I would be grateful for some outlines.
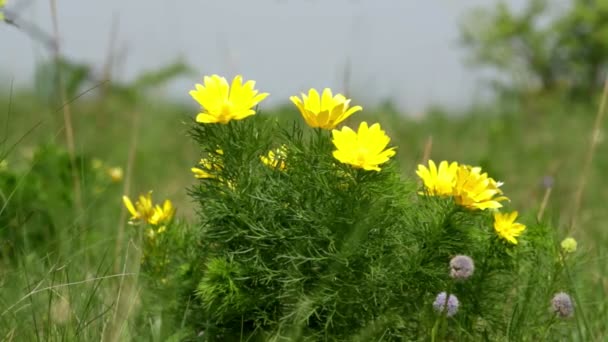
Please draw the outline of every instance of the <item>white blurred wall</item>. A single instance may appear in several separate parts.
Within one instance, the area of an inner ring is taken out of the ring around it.
[[[101,70],[107,55],[113,19],[118,21],[117,50],[126,53],[115,73],[119,79],[130,79],[142,71],[168,63],[180,55],[203,75],[214,73],[230,76],[240,72],[248,79],[256,79],[260,89],[272,93],[268,101],[275,104],[286,102],[289,95],[314,87],[330,87],[344,92],[344,69],[350,64],[349,88],[357,103],[371,104],[390,97],[404,110],[419,112],[431,103],[461,106],[466,105],[484,93],[476,74],[463,65],[465,52],[458,46],[458,24],[466,10],[481,4],[494,5],[498,0],[178,0],[56,0],[63,53],[74,59],[92,63]],[[46,56],[46,51],[10,26],[0,25],[0,79],[4,82],[12,79],[18,84],[25,85],[31,82],[35,63]],[[8,9],[17,9],[20,16],[51,33],[50,0],[9,0]],[[170,96],[189,101],[187,92],[198,77],[176,81],[167,90]],[[526,0],[510,0],[516,7],[524,4]]]

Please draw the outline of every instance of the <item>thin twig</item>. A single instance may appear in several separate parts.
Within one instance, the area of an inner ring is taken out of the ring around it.
[[[608,77],[604,83],[604,88],[592,131],[589,146],[581,175],[574,199],[573,212],[572,211],[571,223],[568,231],[571,233],[577,228],[576,226],[584,192],[589,176],[590,168],[591,168],[596,148],[599,143],[602,124],[605,112],[607,99],[608,99]]]
[[[123,187],[123,194],[128,195],[130,192],[135,159],[137,148],[139,125],[139,120],[140,116],[139,111],[136,110],[132,112],[132,121],[131,140],[129,148],[127,164],[125,172],[125,181]],[[120,221],[119,221],[116,241],[115,254],[115,271],[120,266],[119,262],[124,238],[124,233],[126,217],[126,212],[125,207],[121,205]]]
[[[426,141],[422,159],[421,162],[421,164],[426,164],[430,158],[431,153],[432,151],[433,141],[433,137],[431,136],[429,136]]]
[[[537,216],[537,220],[539,223],[542,219],[544,215],[544,213],[548,204],[549,199],[552,192],[552,187],[547,187],[544,194],[539,210]]]
[[[72,122],[71,107],[67,98],[61,67],[61,56],[60,52],[58,19],[57,15],[56,0],[50,0],[50,5],[54,36],[54,47],[53,51],[54,55],[55,65],[57,69],[57,79],[62,103],[64,103],[63,110],[63,115],[66,138],[66,143],[70,159],[74,189],[75,205],[76,211],[78,215],[82,212],[82,195],[79,176],[76,162],[74,132]]]

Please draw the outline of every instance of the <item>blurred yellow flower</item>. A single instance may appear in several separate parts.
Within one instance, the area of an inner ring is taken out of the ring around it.
[[[122,168],[120,167],[111,167],[113,168],[109,168],[107,172],[112,182],[113,182],[117,183],[122,181],[123,179],[124,173]]]
[[[570,237],[566,238],[561,242],[561,248],[567,253],[572,253],[576,252],[577,248],[577,242],[574,238]]]
[[[285,160],[287,156],[287,148],[285,144],[280,147],[275,149],[268,152],[266,156],[260,156],[261,161],[266,165],[273,168],[277,168],[284,171],[286,167]]]
[[[516,223],[515,221],[518,215],[517,210],[511,213],[507,213],[503,214],[499,212],[494,213],[494,226],[495,230],[499,236],[505,239],[509,242],[513,244],[517,244],[518,243],[516,239],[526,228],[526,226],[520,223]]]
[[[174,217],[175,209],[172,204],[170,200],[165,200],[162,207],[158,205],[154,206],[154,211],[148,222],[153,225],[157,225],[162,224],[169,222]],[[160,228],[158,232],[160,232]],[[161,230],[164,231],[164,229]]]
[[[479,209],[481,210],[502,208],[501,202],[509,199],[504,196],[500,196],[504,193],[499,188],[502,184],[489,177],[486,173],[482,173],[480,167],[473,167],[466,165],[460,165],[457,170],[456,181],[453,192],[456,203],[470,209]]]
[[[301,113],[304,119],[309,126],[314,128],[333,129],[340,123],[356,112],[362,110],[362,106],[356,106],[349,108],[350,100],[341,94],[332,95],[332,91],[328,88],[324,88],[321,97],[315,88],[309,90],[308,96],[302,93],[302,100],[296,96],[291,96],[290,99],[297,107]]]
[[[134,223],[138,221],[145,222],[154,225],[168,222],[172,219],[175,212],[175,209],[169,200],[165,200],[162,207],[159,205],[154,205],[151,196],[152,192],[151,191],[144,195],[140,195],[138,200],[133,204],[129,197],[123,195],[123,203],[132,216],[129,222]]]
[[[231,87],[225,78],[217,75],[204,76],[204,85],[198,84],[195,85],[196,89],[188,93],[203,107],[203,111],[197,115],[196,121],[200,123],[219,123],[226,124],[232,120],[241,120],[247,117],[255,114],[254,107],[268,96],[268,93],[264,93],[258,94],[258,91],[254,89],[255,81],[249,81],[243,84],[242,75],[238,75],[233,79]]]
[[[370,128],[366,122],[362,122],[359,127],[357,133],[348,127],[343,127],[342,130],[332,130],[332,141],[336,148],[333,152],[334,158],[343,163],[352,165],[352,166],[366,170],[380,171],[379,165],[385,163],[396,153],[394,147],[386,149],[390,139],[382,129],[378,123],[374,123]]]
[[[0,171],[6,171],[8,168],[8,161],[6,159],[2,159],[1,161],[0,159]]]
[[[1,10],[5,7],[7,0],[0,0],[0,21],[5,21],[5,19],[6,19],[3,11]]]
[[[445,161],[440,162],[438,169],[433,160],[429,160],[429,166],[428,168],[423,165],[419,165],[416,174],[421,178],[428,193],[428,194],[441,196],[446,195],[452,195],[456,181],[458,166],[458,162],[453,162],[449,164]]]
[[[103,166],[103,161],[101,159],[95,158],[93,160],[92,158],[91,165],[92,169],[97,170],[101,169]]]

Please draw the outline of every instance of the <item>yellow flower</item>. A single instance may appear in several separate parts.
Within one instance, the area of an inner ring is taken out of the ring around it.
[[[223,150],[219,149],[215,151],[218,155],[209,155],[209,157],[200,159],[198,167],[191,168],[195,178],[200,179],[214,178],[215,176],[210,172],[214,170],[219,172],[222,168],[222,164],[221,160],[219,156],[223,154]]]
[[[108,174],[112,182],[118,183],[118,182],[122,181],[123,177],[123,169],[119,167],[113,167],[108,169]]]
[[[175,212],[175,210],[172,204],[169,200],[165,200],[162,207],[158,205],[153,204],[151,196],[152,192],[151,191],[144,195],[140,195],[138,200],[133,204],[129,197],[123,195],[123,203],[131,215],[131,223],[138,221],[145,222],[154,225],[167,222],[171,220]]]
[[[561,242],[561,248],[567,253],[574,253],[577,249],[577,242],[574,238],[570,237],[566,238]]]
[[[200,179],[212,178],[214,177],[209,171],[213,170],[213,165],[208,159],[204,158],[202,158],[199,162],[199,167],[194,167],[190,169],[193,173],[195,178]]]
[[[148,222],[153,225],[157,225],[171,221],[175,213],[175,209],[172,204],[170,200],[165,200],[162,207],[157,204],[154,208],[153,213]],[[160,228],[158,232],[160,233]]]
[[[279,168],[282,172],[286,167],[285,160],[287,156],[287,148],[285,144],[280,147],[275,149],[268,152],[267,156],[260,156],[261,161],[266,165],[273,168]]]
[[[480,167],[473,167],[466,165],[459,165],[456,175],[456,181],[453,192],[456,203],[470,209],[495,209],[503,207],[500,201],[508,200],[506,196],[501,196],[503,193],[499,188],[502,184],[489,177],[486,173],[482,173]]]
[[[428,170],[424,165],[419,165],[416,173],[422,180],[428,192],[428,194],[441,196],[452,195],[456,181],[458,166],[458,162],[453,162],[449,164],[445,161],[440,162],[438,169],[433,160],[429,160],[429,166]]]
[[[513,244],[517,244],[518,243],[516,239],[526,228],[524,224],[514,222],[518,215],[518,211],[513,211],[515,212],[503,214],[499,212],[494,213],[494,226],[495,230],[499,236],[505,239],[509,242]]]
[[[226,79],[217,75],[204,76],[204,85],[198,84],[195,85],[196,89],[188,93],[203,107],[203,111],[197,115],[196,121],[200,123],[219,123],[226,124],[232,120],[241,120],[247,117],[255,114],[254,107],[268,96],[268,93],[264,93],[258,94],[258,91],[254,89],[255,81],[249,81],[243,84],[242,75],[237,75],[233,80],[230,87]]]
[[[356,106],[349,108],[350,100],[341,94],[332,95],[332,91],[326,87],[321,95],[314,89],[310,89],[308,95],[301,93],[302,99],[292,95],[290,99],[297,107],[301,113],[304,119],[309,126],[314,128],[319,127],[325,129],[333,129],[341,122],[356,112],[362,110],[362,106]]]
[[[357,168],[361,168],[365,170],[371,170],[380,171],[379,165],[385,163],[396,153],[394,148],[385,149],[390,141],[390,139],[377,123],[368,128],[367,122],[361,122],[357,133],[348,127],[343,127],[342,130],[332,130],[333,142],[337,149],[333,153],[334,158],[345,164],[349,164]]]
[[[2,10],[5,7],[7,0],[0,0],[0,21],[5,21],[5,16]]]
[[[95,158],[93,160],[92,158],[91,165],[92,169],[97,170],[101,169],[103,166],[103,161],[101,159]]]

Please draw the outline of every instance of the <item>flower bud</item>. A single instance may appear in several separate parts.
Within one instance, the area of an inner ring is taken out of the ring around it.
[[[450,276],[457,280],[465,280],[469,278],[473,274],[475,269],[473,260],[469,256],[463,255],[457,255],[450,260]]]
[[[572,316],[574,312],[574,307],[570,296],[563,292],[558,292],[553,298],[551,302],[553,312],[557,314],[560,318],[567,318]]]
[[[574,253],[577,249],[577,242],[574,238],[570,237],[569,237],[567,238],[566,238],[561,242],[561,246],[562,250],[566,253]]]
[[[451,294],[448,297],[446,292],[440,292],[433,303],[433,307],[435,311],[441,314],[445,312],[446,316],[450,317],[456,314],[459,306],[459,302],[456,296]],[[447,303],[447,308],[445,307]],[[447,296],[447,300],[446,299]]]

